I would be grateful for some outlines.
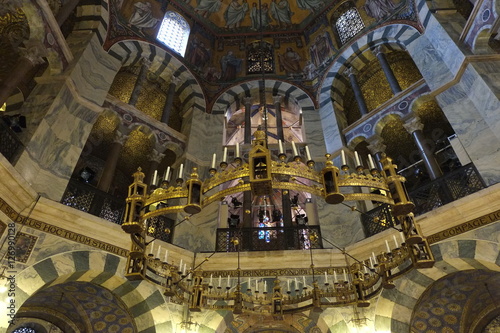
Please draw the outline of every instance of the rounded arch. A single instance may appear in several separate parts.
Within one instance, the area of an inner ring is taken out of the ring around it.
[[[123,274],[125,270],[126,258],[101,251],[73,251],[58,254],[47,258],[23,270],[16,275],[17,289],[16,299],[19,307],[37,291],[69,281],[77,281],[90,282],[108,289],[122,301],[136,319],[137,328],[138,332],[157,332],[157,327],[163,327],[168,331],[173,331],[176,313],[181,311],[174,305],[167,305],[161,291],[150,283],[146,281],[128,281]],[[168,307],[170,316],[165,316],[165,312],[153,310]]]
[[[205,112],[207,104],[205,94],[201,86],[196,78],[187,67],[183,64],[178,55],[163,48],[157,45],[140,40],[123,40],[112,45],[107,52],[114,55],[117,58],[121,59],[123,67],[137,64],[143,57],[150,61],[149,72],[154,76],[161,78],[167,82],[173,82],[173,78],[177,78],[175,85],[175,94],[179,97],[181,104],[181,112],[186,112],[191,108],[198,109]]]
[[[248,96],[253,96],[257,102],[259,94],[260,80],[251,80],[231,86],[221,92],[213,99],[214,101],[211,106],[211,113],[218,114],[225,114],[230,110],[235,111],[234,109],[235,105],[239,105],[241,99]],[[267,79],[265,80],[266,96],[276,95],[280,95],[287,99],[291,99],[299,108],[303,112],[315,110],[314,100],[308,91],[305,90],[286,81]]]
[[[483,269],[500,272],[500,267],[497,262],[500,246],[498,242],[483,240],[463,239],[445,241],[432,245],[431,249],[435,256],[436,262],[433,268],[427,269],[415,270],[405,275],[404,279],[395,280],[396,288],[392,290],[383,290],[377,301],[375,312],[375,327],[392,332],[409,331],[411,314],[418,300],[429,286],[439,279],[453,272],[462,271],[473,269]]]

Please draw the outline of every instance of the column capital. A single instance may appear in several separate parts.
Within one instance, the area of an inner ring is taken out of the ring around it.
[[[113,140],[113,143],[117,143],[121,145],[123,145],[125,143],[129,136],[128,135],[123,133],[119,131],[117,131]]]
[[[171,79],[170,84],[174,84],[172,85],[176,86],[181,82],[181,78],[177,76],[173,76]]]
[[[380,54],[384,54],[385,52],[385,50],[383,46],[381,45],[379,45],[375,47],[372,50],[372,51],[377,57]]]
[[[243,97],[242,100],[244,105],[253,104],[254,99],[252,99],[254,98],[250,96],[248,97]]]
[[[149,69],[150,65],[151,67],[152,61],[147,57],[142,57],[141,60],[141,64],[147,68]]]
[[[419,117],[415,116],[413,116],[404,120],[405,121],[403,125],[406,130],[411,134],[416,131],[419,130],[423,130],[424,126]]]
[[[283,99],[283,96],[279,95],[275,95],[277,96],[273,96],[273,102],[274,104],[281,103]]]
[[[370,151],[372,154],[376,154],[380,152],[385,152],[386,148],[386,145],[382,142],[383,140],[380,136],[376,135],[373,136],[365,140],[369,145],[367,147]]]
[[[358,74],[358,71],[353,67],[349,67],[342,73],[347,77],[349,77],[354,75],[354,76]]]
[[[155,149],[153,149],[148,157],[149,161],[160,163],[164,157],[166,155],[162,153]]]
[[[45,46],[41,42],[37,40],[30,40],[24,43],[25,47],[21,47],[19,48],[21,56],[25,58],[30,61],[33,66],[44,63],[46,61],[42,58],[47,55],[47,50]]]

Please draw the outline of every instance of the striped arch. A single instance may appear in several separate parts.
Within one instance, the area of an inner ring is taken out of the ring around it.
[[[363,52],[369,48],[380,44],[389,45],[394,48],[403,49],[422,34],[414,27],[402,24],[392,24],[374,29],[350,44],[342,53],[338,55],[328,70],[320,85],[318,100],[321,108],[325,107],[332,103],[332,96],[338,98],[340,93],[345,90],[348,80],[338,73],[343,73],[355,58],[359,58],[354,63],[355,67],[363,65],[372,59],[362,56]],[[334,80],[339,81],[336,85],[336,89],[337,93],[333,90]]]
[[[468,240],[457,240],[445,241],[431,246],[432,251],[435,255],[436,263],[433,268],[412,271],[403,278],[396,281],[396,288],[392,290],[384,290],[378,300],[376,306],[375,327],[378,331],[399,332],[409,332],[411,316],[414,308],[419,298],[430,285],[437,280],[451,273],[464,270],[477,269],[500,271],[500,244],[496,242],[481,240]]]
[[[171,82],[173,76],[180,79],[176,86],[175,95],[179,97],[181,102],[181,109],[183,113],[192,108],[205,112],[206,108],[205,96],[200,85],[194,76],[187,67],[183,65],[181,61],[161,47],[155,45],[147,42],[136,40],[125,40],[112,45],[108,52],[112,56],[122,62],[122,66],[128,66],[138,64],[141,58],[146,58],[151,61],[150,72],[152,72],[158,77],[162,77],[167,82]]]
[[[123,275],[126,263],[125,258],[101,251],[76,251],[62,253],[45,259],[21,271],[16,277],[17,286],[16,295],[16,300],[19,307],[38,290],[69,281],[81,281],[93,283],[106,288],[122,300],[135,320],[138,332],[162,332],[175,331],[175,323],[181,321],[181,311],[178,305],[167,304],[161,290],[146,281],[128,281]]]
[[[227,111],[240,103],[240,100],[246,96],[252,96],[258,102],[260,80],[252,80],[230,87],[221,93],[214,99],[215,101],[211,108],[211,114],[226,114]],[[272,92],[275,95],[282,95],[286,100],[291,96],[296,103],[298,107],[304,112],[316,110],[313,100],[308,92],[288,82],[270,79],[266,79],[265,82],[266,93]]]

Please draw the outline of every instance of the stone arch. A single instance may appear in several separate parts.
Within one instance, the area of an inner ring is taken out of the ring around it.
[[[180,98],[182,112],[185,112],[191,108],[198,109],[204,112],[207,111],[206,106],[207,106],[205,94],[201,86],[195,76],[183,63],[175,53],[171,53],[162,47],[140,40],[123,40],[112,45],[107,51],[114,57],[121,60],[123,67],[137,64],[143,57],[151,61],[150,71],[154,76],[163,78],[170,83],[172,77],[177,77],[180,79],[176,86],[175,94]]]
[[[136,320],[138,332],[156,332],[159,327],[172,327],[173,315],[167,318],[162,311],[153,311],[157,309],[168,307],[160,290],[147,281],[128,281],[124,276],[126,262],[125,258],[101,251],[72,251],[49,257],[21,271],[16,277],[17,285],[17,304],[21,305],[38,290],[63,283],[67,281],[79,281],[90,282],[107,288],[115,295],[121,299]],[[172,311],[177,311],[173,305]]]
[[[472,48],[474,52],[474,54],[493,54],[495,53],[493,49],[489,46],[489,40],[491,36],[492,32],[491,31],[491,25],[485,25],[477,32],[472,42]]]
[[[253,80],[237,84],[228,88],[215,97],[213,105],[211,107],[211,113],[216,114],[224,114],[229,110],[239,103],[240,99],[247,96],[251,96],[258,100],[260,83],[260,80]],[[311,95],[306,91],[299,87],[285,81],[266,79],[265,82],[266,94],[281,95],[286,99],[292,97],[294,103],[304,112],[315,110],[314,102]]]
[[[498,255],[500,248],[499,243],[495,241],[467,239],[461,240],[459,239],[442,242],[431,246],[431,249],[434,254],[436,261],[434,267],[429,269],[415,270],[405,275],[405,279],[395,280],[396,288],[392,290],[383,290],[377,301],[375,313],[375,327],[393,332],[398,332],[409,331],[409,327],[411,318],[412,311],[420,297],[429,286],[438,279],[447,275],[452,272],[474,269],[485,269],[500,272],[500,267],[498,264]],[[498,235],[498,231],[492,233]]]

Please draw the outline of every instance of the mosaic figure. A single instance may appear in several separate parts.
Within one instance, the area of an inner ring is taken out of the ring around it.
[[[243,20],[249,8],[246,0],[243,1],[243,4],[239,4],[238,0],[232,0],[232,1],[227,8],[224,14],[224,16],[226,23],[225,27],[230,29],[234,28],[238,28]]]
[[[272,18],[277,21],[280,27],[288,27],[292,25],[291,16],[295,14],[290,10],[290,6],[288,0],[272,0],[270,8]]]
[[[147,28],[153,28],[162,20],[153,17],[152,10],[152,6],[150,2],[143,2],[139,1],[134,4],[134,11],[129,19],[128,24],[129,26],[133,26],[137,28],[143,33],[142,29]]]
[[[394,3],[390,0],[367,0],[365,4],[362,8],[366,11],[367,15],[378,20],[388,17],[396,7]]]
[[[195,12],[196,12],[202,16],[208,18],[208,16],[212,13],[218,12],[221,8],[222,3],[221,0],[198,0],[197,3],[197,7],[195,8]]]

